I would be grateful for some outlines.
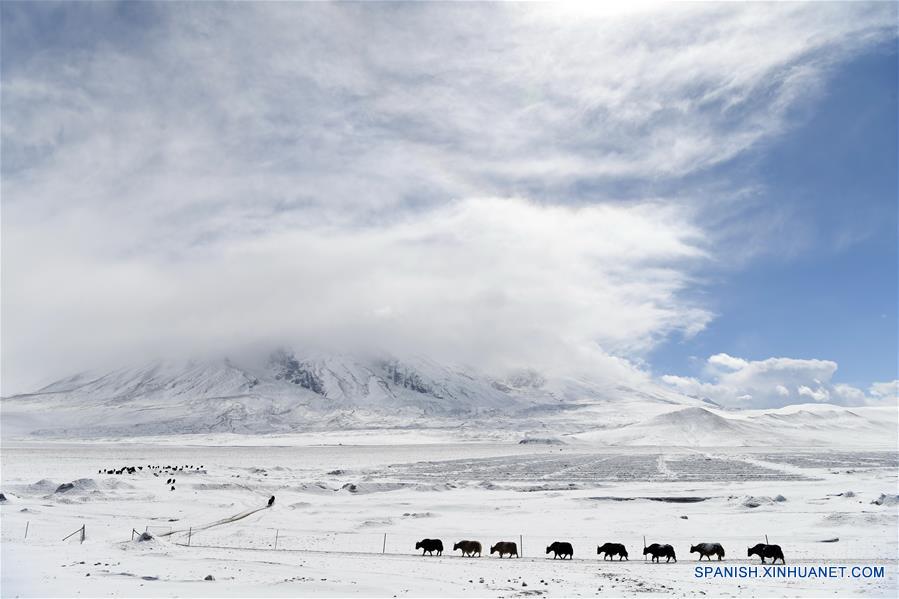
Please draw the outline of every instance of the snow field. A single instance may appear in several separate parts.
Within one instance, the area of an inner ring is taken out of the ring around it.
[[[155,447],[96,443],[80,445],[22,445],[4,448],[2,490],[10,500],[1,507],[2,596],[148,596],[409,595],[566,596],[668,592],[684,595],[896,595],[897,505],[871,503],[885,493],[895,492],[896,474],[890,453],[844,450],[830,459],[815,449],[816,461],[790,459],[790,454],[730,449],[702,451],[649,448],[580,450],[559,462],[557,447],[505,445],[418,445],[402,447]],[[765,539],[783,546],[788,565],[876,564],[885,566],[887,578],[856,580],[696,580],[689,545],[700,542],[722,542],[727,552],[723,565],[758,564],[746,557],[746,547]],[[204,463],[206,472],[179,474],[175,492],[146,471],[130,476],[96,475],[102,467],[139,463]],[[646,564],[640,552],[644,533],[648,542],[672,543],[677,551],[678,564]],[[595,553],[597,543],[624,542],[630,553],[630,562],[603,562]],[[489,546],[500,540],[518,541],[523,536],[523,559],[489,557]],[[545,546],[556,540],[573,542],[576,559],[563,564],[543,554]],[[417,556],[414,543],[424,537],[444,540],[443,557]],[[481,540],[485,557],[461,558],[451,545],[461,539]],[[702,468],[679,468],[683,461],[716,465],[715,476],[694,477]],[[130,541],[132,529],[152,532],[156,538],[144,543]],[[87,541],[60,539],[85,524]],[[65,493],[53,492],[60,483],[88,479]],[[641,465],[630,479],[613,473],[626,471],[629,461]],[[758,467],[783,476],[754,479]],[[672,469],[668,474],[646,466],[661,461]],[[277,497],[272,509],[261,509],[271,494]],[[232,523],[228,518],[251,511]]]

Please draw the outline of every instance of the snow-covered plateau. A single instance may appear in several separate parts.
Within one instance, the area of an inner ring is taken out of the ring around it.
[[[499,379],[429,361],[364,360],[330,356],[301,359],[281,351],[254,368],[228,362],[167,364],[66,378],[32,394],[3,398],[0,518],[2,557],[0,592],[4,597],[97,596],[627,596],[668,594],[698,596],[896,596],[899,513],[896,408],[847,408],[821,404],[739,412],[660,388],[648,390],[525,372]],[[762,566],[746,549],[767,539],[782,546],[788,567],[845,567],[845,576],[699,577],[691,544],[722,543],[726,557],[703,566]],[[676,549],[677,562],[655,564],[642,557],[645,543],[669,543]],[[628,561],[604,561],[595,551],[604,542],[625,544]],[[555,560],[544,551],[555,540],[573,544],[573,560]],[[424,538],[443,540],[443,555],[421,555],[414,545]],[[482,557],[463,557],[453,544],[474,539],[483,545]],[[489,554],[498,541],[518,543],[519,559]],[[881,569],[882,576],[852,576],[853,568]]]

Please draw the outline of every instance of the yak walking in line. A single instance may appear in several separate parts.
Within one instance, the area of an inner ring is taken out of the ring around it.
[[[517,545],[515,542],[499,542],[491,547],[490,554],[499,553],[501,559],[507,553],[511,558],[514,554],[515,558],[519,557]]]
[[[643,553],[644,556],[650,554],[652,557],[651,561],[659,562],[659,557],[666,557],[666,564],[672,560],[677,561],[674,549],[671,545],[654,543],[644,548]]]
[[[443,547],[442,541],[438,539],[424,539],[416,543],[415,550],[422,549],[423,551],[422,555],[428,554],[433,556],[435,552],[438,556],[442,555]]]
[[[553,553],[554,555],[553,559],[561,558],[562,559],[566,558],[571,559],[573,558],[573,548],[571,544],[572,543],[555,541],[550,546],[546,547],[546,554]]]
[[[463,540],[454,544],[453,551],[462,549],[463,556],[474,557],[475,553],[479,557],[481,557],[482,549],[481,543],[477,541]]]
[[[700,562],[704,556],[711,562],[711,555],[716,555],[719,561],[726,555],[723,546],[718,543],[699,543],[699,544],[691,546],[690,553],[699,553],[699,560]]]
[[[619,543],[605,543],[602,545],[597,547],[597,555],[605,554],[604,555],[603,559],[613,559],[615,555],[619,555],[619,562],[623,559],[629,561],[628,553],[624,545]]]
[[[760,543],[751,548],[748,548],[747,553],[748,557],[755,555],[760,556],[762,564],[766,563],[766,558],[773,558],[771,563],[775,563],[777,559],[780,559],[782,563],[785,563],[784,559],[784,555],[780,546]]]

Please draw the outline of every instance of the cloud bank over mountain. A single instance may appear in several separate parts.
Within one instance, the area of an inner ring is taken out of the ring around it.
[[[660,378],[672,387],[689,395],[711,399],[725,406],[738,407],[779,407],[795,403],[832,403],[851,406],[868,405],[886,405],[896,402],[898,381],[875,383],[866,392],[854,386],[832,381],[838,367],[837,363],[828,360],[779,358],[751,361],[721,353],[708,357],[702,378],[665,375]]]
[[[544,5],[221,4],[103,4],[86,6],[3,6],[3,394],[17,392],[84,368],[160,355],[224,352],[249,345],[281,343],[426,355],[498,370],[532,365],[549,370],[586,371],[635,384],[650,378],[646,354],[666,338],[695,335],[714,319],[714,307],[701,296],[708,268],[724,268],[753,254],[764,232],[735,243],[732,223],[754,183],[740,182],[727,194],[689,180],[789,132],[835,66],[891,37],[895,25],[888,4],[579,7]],[[813,385],[834,375],[824,361],[764,370],[751,364],[724,370],[710,383],[756,399],[783,385],[793,402],[838,394],[837,385]]]

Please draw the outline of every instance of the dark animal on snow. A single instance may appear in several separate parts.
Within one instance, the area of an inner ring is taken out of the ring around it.
[[[272,495],[268,501],[268,507],[270,507],[274,504],[275,500],[275,497],[273,496]]]
[[[170,491],[174,491],[175,489],[175,487],[173,486],[171,486]]]
[[[603,559],[613,559],[614,555],[619,555],[619,562],[623,559],[628,559],[628,553],[624,545],[619,543],[605,543],[602,545],[597,547],[597,555],[605,554]]]
[[[433,555],[435,552],[438,556],[442,555],[443,547],[442,541],[438,539],[424,539],[416,543],[415,550],[422,549],[423,551],[422,555],[428,554]]]
[[[554,557],[553,559],[557,559],[558,557],[572,559],[573,555],[573,548],[570,542],[560,542],[556,541],[546,548],[546,555],[553,551]]]
[[[489,554],[499,553],[501,559],[507,553],[510,557],[512,556],[519,557],[517,544],[513,542],[499,542],[492,546]]]
[[[666,557],[666,563],[670,562],[672,559],[677,562],[675,552],[672,546],[668,544],[662,545],[655,543],[644,548],[643,553],[644,556],[650,554],[652,557],[651,561],[658,562],[660,557]]]
[[[482,547],[481,543],[477,541],[463,540],[454,544],[453,551],[462,549],[463,556],[474,557],[475,552],[479,558],[481,557]]]
[[[726,555],[723,546],[718,543],[699,543],[699,544],[691,546],[690,551],[691,554],[695,552],[700,554],[699,558],[700,562],[704,556],[711,562],[711,555],[716,555],[719,561]]]
[[[762,563],[765,563],[766,558],[772,558],[772,563],[775,563],[777,559],[780,559],[782,563],[785,563],[783,553],[781,547],[778,545],[773,545],[760,543],[751,548],[748,548],[747,553],[748,557],[755,555],[760,557]]]

